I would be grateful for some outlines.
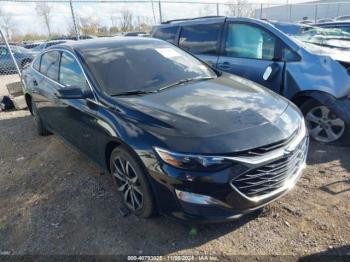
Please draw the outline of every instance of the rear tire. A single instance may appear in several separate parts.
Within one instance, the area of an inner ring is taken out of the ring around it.
[[[110,168],[112,176],[113,177],[118,190],[121,194],[124,204],[129,211],[135,215],[142,218],[147,218],[151,216],[155,209],[155,204],[152,192],[147,178],[147,174],[140,160],[125,147],[123,146],[119,146],[112,151],[110,159]]]
[[[350,136],[350,127],[340,118],[331,110],[326,106],[317,101],[313,100],[308,100],[301,106],[301,110],[305,117],[306,124],[308,128],[310,136],[313,140],[323,143],[330,144],[348,145]]]
[[[47,136],[51,134],[51,133],[45,126],[45,125],[42,120],[39,114],[38,113],[37,108],[35,104],[32,99],[32,101],[31,102],[33,115],[36,123],[37,133],[40,136]]]

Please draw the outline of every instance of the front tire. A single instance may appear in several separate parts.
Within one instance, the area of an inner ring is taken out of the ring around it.
[[[139,159],[132,154],[128,149],[123,146],[119,146],[113,150],[110,159],[110,169],[118,190],[121,194],[124,204],[130,212],[141,218],[148,218],[153,214],[155,207],[153,196],[146,176],[147,175]]]
[[[314,100],[308,100],[300,107],[305,117],[306,124],[308,128],[310,136],[313,140],[324,143],[331,144],[345,144],[349,143],[346,138],[350,138],[349,126],[328,107]]]

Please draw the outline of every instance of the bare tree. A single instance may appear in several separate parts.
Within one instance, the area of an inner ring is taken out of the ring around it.
[[[12,18],[13,18],[11,14],[6,12],[1,9],[0,10],[0,23],[1,27],[3,27],[5,31],[6,36],[9,40],[10,37],[10,34],[12,22]]]
[[[98,20],[95,20],[90,17],[81,17],[80,20],[80,29],[83,35],[98,35],[99,33],[100,24]]]
[[[134,29],[138,31],[140,31],[149,32],[151,29],[152,19],[150,17],[144,16],[136,16],[135,21]]]
[[[228,2],[228,10],[227,14],[229,15],[241,17],[252,17],[254,14],[254,9],[253,9],[251,4],[246,0],[234,0]]]
[[[39,16],[43,19],[48,31],[49,37],[50,39],[52,34],[51,30],[52,14],[52,7],[46,2],[37,2],[36,5],[36,11]]]
[[[129,31],[133,29],[132,25],[133,21],[133,15],[132,11],[125,9],[127,10],[123,10],[119,13],[121,13],[120,24],[120,30],[123,32]]]

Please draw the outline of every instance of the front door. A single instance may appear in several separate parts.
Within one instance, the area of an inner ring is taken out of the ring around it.
[[[73,55],[63,50],[61,58],[58,81],[61,86],[60,88],[70,88],[68,87],[80,88],[86,96],[85,98],[77,99],[60,99],[60,110],[62,117],[60,120],[60,128],[66,139],[76,146],[89,156],[96,158],[96,148],[98,144],[96,133],[98,129],[96,128],[97,106],[94,96],[87,82],[87,80],[78,62]]]
[[[223,51],[218,60],[217,68],[223,71],[230,73],[249,79],[266,87],[278,93],[281,92],[283,79],[284,63],[281,58],[279,60],[277,54],[279,43],[277,38],[269,32],[263,28],[251,23],[233,22],[228,21],[225,28],[223,43]]]

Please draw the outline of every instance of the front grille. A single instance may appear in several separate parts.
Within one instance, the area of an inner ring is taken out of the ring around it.
[[[284,140],[271,144],[253,149],[250,150],[242,153],[242,155],[247,156],[261,156],[269,152],[285,146],[291,142],[296,136],[300,130],[299,128],[297,129],[296,129],[290,137]]]
[[[306,156],[308,142],[308,138],[306,136],[293,151],[286,154],[282,157],[259,167],[252,169],[231,181],[231,185],[242,194],[249,198],[260,197],[264,195],[270,194],[280,189],[296,176],[298,175],[299,171],[305,160]]]

